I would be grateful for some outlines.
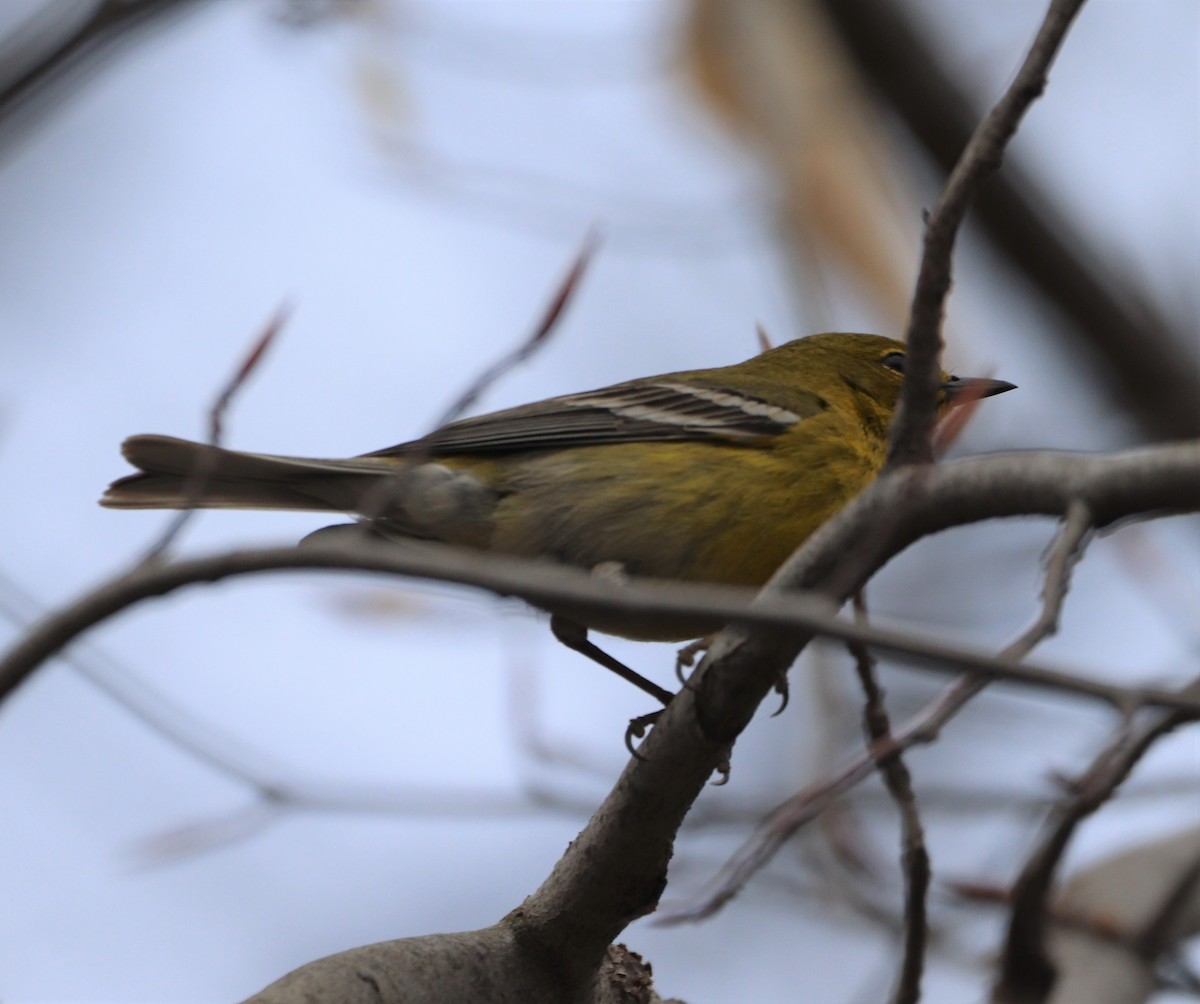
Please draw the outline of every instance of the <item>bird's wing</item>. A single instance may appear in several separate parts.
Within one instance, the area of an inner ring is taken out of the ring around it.
[[[816,395],[787,407],[717,385],[666,377],[647,381],[641,380],[583,393],[561,397],[454,422],[418,440],[365,455],[370,457],[498,453],[630,442],[705,440],[746,443],[781,435],[804,418],[824,409],[825,405]]]

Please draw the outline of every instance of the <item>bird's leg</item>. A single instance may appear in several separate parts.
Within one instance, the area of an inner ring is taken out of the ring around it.
[[[552,615],[550,625],[554,636],[567,647],[585,656],[631,683],[658,700],[665,706],[675,696],[669,691],[660,687],[629,668],[588,640],[586,627],[556,615]],[[625,737],[626,746],[632,756],[643,759],[633,745],[633,740],[643,738],[647,728],[655,723],[663,711],[657,710],[630,720]],[[722,777],[716,784],[725,784],[731,772],[727,755],[718,766],[717,771]]]
[[[551,629],[557,639],[568,647],[615,673],[623,679],[633,684],[666,706],[675,695],[669,691],[660,687],[634,671],[587,639],[587,627],[556,615],[551,616]],[[631,720],[625,734],[625,745],[633,757],[640,757],[633,745],[633,741],[644,736],[647,728],[655,723],[662,712],[658,710]],[[618,585],[626,582],[627,578],[623,564],[615,561],[605,561],[592,568],[592,575]]]
[[[567,647],[583,655],[614,673],[656,699],[665,706],[675,696],[672,692],[661,687],[637,673],[604,651],[587,638],[587,627],[553,614],[550,623],[551,630],[556,638]]]
[[[550,624],[552,632],[561,643],[615,673],[656,699],[665,706],[674,697],[673,693],[645,678],[605,652],[587,638],[587,627],[552,614]],[[633,739],[643,737],[647,727],[653,724],[661,714],[661,709],[631,720],[625,734],[625,745],[633,756],[641,758],[633,746]]]

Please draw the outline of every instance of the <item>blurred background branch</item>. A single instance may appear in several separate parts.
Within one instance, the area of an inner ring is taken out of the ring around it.
[[[210,0],[57,0],[43,6],[0,41],[0,153],[57,108],[57,103],[83,84],[124,46],[147,37],[151,29],[163,28],[172,20],[204,5]]]

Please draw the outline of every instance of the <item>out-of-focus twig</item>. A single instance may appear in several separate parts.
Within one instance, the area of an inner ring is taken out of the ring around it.
[[[451,423],[470,409],[487,390],[514,368],[527,360],[549,339],[567,305],[574,295],[599,243],[599,233],[594,229],[585,236],[581,247],[538,323],[525,341],[481,372],[460,396],[448,407],[435,424],[436,429]]]
[[[201,7],[205,0],[90,0],[82,5],[61,2],[43,5],[43,9],[0,42],[0,149],[35,118],[34,111],[44,112],[55,94],[80,81],[104,59],[111,57],[120,43],[127,43],[151,26],[161,26],[167,19]]]
[[[1198,983],[1177,955],[1182,941],[1200,932],[1200,829],[1194,828],[1130,847],[1074,873],[1057,895],[1044,904],[1050,953],[1058,973],[1049,1004],[1132,1004],[1148,1000],[1156,988],[1164,987],[1194,994]],[[1016,890],[991,883],[956,881],[945,884],[950,892],[972,902],[1011,907]]]
[[[215,469],[217,455],[216,448],[221,446],[224,432],[224,416],[234,397],[261,362],[265,353],[290,316],[291,306],[286,303],[279,307],[264,327],[232,376],[215,398],[208,414],[208,446],[214,448],[201,452],[193,470],[189,472],[182,491],[183,501],[178,512],[174,514],[163,533],[142,558],[142,562],[157,561],[172,545],[196,511]]]
[[[398,468],[396,478],[404,470],[428,459],[426,448],[432,444],[439,430],[459,418],[478,401],[481,396],[510,371],[527,360],[548,342],[584,275],[599,242],[598,232],[594,229],[587,233],[579,250],[551,299],[541,318],[528,337],[515,348],[484,369],[439,417],[429,435],[417,442]],[[381,479],[360,498],[358,510],[363,530],[367,530],[386,508],[394,487],[393,478]]]

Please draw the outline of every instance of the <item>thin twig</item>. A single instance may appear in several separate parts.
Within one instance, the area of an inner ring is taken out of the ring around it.
[[[558,287],[539,322],[525,341],[484,370],[472,383],[444,412],[435,425],[435,430],[451,423],[468,411],[488,389],[509,372],[530,358],[548,339],[555,329],[562,314],[575,293],[599,244],[599,232],[593,229],[586,234],[580,249]]]
[[[142,558],[140,562],[147,563],[159,560],[173,544],[194,514],[204,495],[216,467],[218,452],[223,440],[225,415],[234,397],[261,362],[266,352],[290,316],[292,307],[286,302],[279,306],[264,326],[238,367],[216,397],[208,413],[208,429],[207,444],[211,449],[202,451],[184,483],[179,511],[174,514],[163,533]]]
[[[360,499],[357,510],[364,530],[368,530],[384,511],[392,496],[396,482],[408,469],[427,460],[438,430],[458,419],[469,409],[499,380],[545,345],[556,328],[565,309],[576,292],[599,243],[598,232],[594,229],[587,233],[581,246],[537,325],[524,341],[485,369],[441,415],[428,435],[415,443],[398,466],[394,476],[378,480]]]
[[[899,751],[875,761],[885,785],[900,813],[902,838],[901,858],[905,890],[903,955],[899,977],[892,998],[893,1004],[917,1004],[921,996],[921,984],[927,940],[927,897],[931,874],[931,866],[910,772]],[[883,743],[891,738],[891,727],[884,701],[884,692],[877,682],[874,660],[869,650],[859,643],[851,642],[848,647],[855,661],[856,670],[865,696],[863,719],[864,730],[871,745]],[[866,622],[866,605],[861,590],[854,598],[856,620]]]
[[[244,575],[285,570],[354,570],[469,585],[503,596],[518,596],[537,606],[564,604],[581,611],[694,616],[770,627],[782,634],[815,634],[863,643],[903,663],[945,671],[952,669],[1103,702],[1125,713],[1149,706],[1180,711],[1189,717],[1200,715],[1200,697],[1154,686],[1122,686],[1047,667],[1011,662],[967,648],[889,630],[852,624],[831,615],[826,600],[799,593],[763,597],[748,589],[650,580],[611,584],[578,569],[424,542],[391,547],[346,539],[335,544],[241,550],[171,563],[146,566],[103,584],[40,622],[0,660],[0,700],[4,699],[42,663],[96,624],[138,603],[190,585]]]
[[[1052,0],[1036,38],[1007,91],[977,127],[940,194],[937,204],[927,217],[922,256],[906,332],[907,351],[906,370],[899,411],[892,426],[888,465],[931,462],[931,437],[936,418],[936,393],[938,381],[938,360],[942,350],[941,325],[952,279],[952,252],[962,220],[986,179],[1000,168],[1003,153],[1027,110],[1044,90],[1047,73],[1071,23],[1085,0]]]
[[[1020,636],[1002,650],[1000,654],[1002,658],[1022,658],[1042,641],[1057,633],[1064,601],[1070,586],[1073,570],[1081,559],[1090,541],[1094,526],[1090,509],[1081,499],[1072,499],[1060,529],[1046,556],[1041,593],[1042,605],[1038,617]]]
[[[1013,890],[1013,906],[997,986],[992,999],[998,1002],[1019,1002],[1030,1004],[1046,1000],[1055,980],[1055,967],[1048,954],[1045,941],[1049,897],[1063,854],[1081,823],[1108,801],[1154,743],[1189,719],[1172,710],[1134,732],[1130,719],[1124,718],[1110,742],[1071,786],[1074,794],[1059,803],[1053,811],[1042,840],[1026,862]],[[1200,697],[1200,679],[1182,691]]]
[[[1200,368],[1180,352],[1197,348],[1194,330],[1162,309],[1162,295],[1151,291],[1122,257],[1119,248],[1084,235],[1061,200],[1051,193],[1036,171],[1021,171],[1019,164],[1006,163],[1005,169],[988,182],[971,209],[973,220],[1015,272],[1067,322],[1047,331],[1075,361],[1087,360],[1090,385],[1103,387],[1121,413],[1138,421],[1148,441],[1181,440],[1200,436]],[[839,30],[839,36],[873,93],[895,111],[914,137],[946,173],[953,169],[981,116],[963,86],[962,67],[950,57],[915,4],[857,0],[818,0],[817,5]]]
[[[1047,920],[1055,927],[1076,931],[1122,947],[1130,947],[1130,933],[1116,925],[1111,915],[1102,913],[1086,912],[1061,904],[1048,904]],[[1007,908],[1011,906],[1013,899],[1013,889],[1009,886],[974,881],[950,880],[938,885],[964,901]]]

